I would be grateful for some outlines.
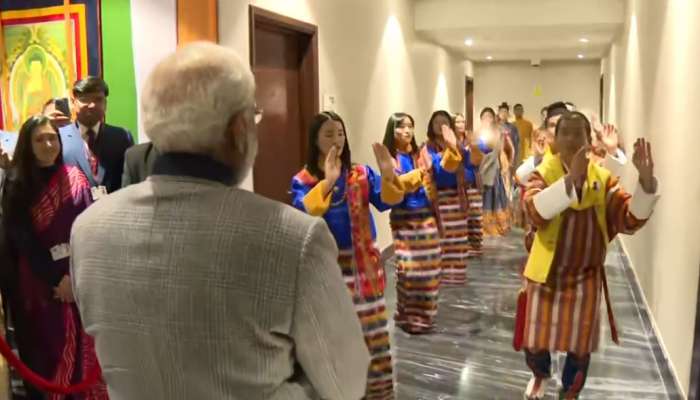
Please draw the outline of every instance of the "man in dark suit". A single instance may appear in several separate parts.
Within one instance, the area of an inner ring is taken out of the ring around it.
[[[122,188],[130,185],[139,183],[143,181],[152,174],[154,162],[159,153],[155,148],[151,142],[138,144],[128,149],[125,155],[125,160],[124,169],[122,177]]]
[[[76,113],[76,122],[60,128],[60,133],[63,145],[63,156],[66,163],[79,166],[84,172],[93,188],[93,196],[98,197],[104,194],[114,192],[120,188],[126,150],[134,144],[131,134],[125,129],[107,124],[104,121],[109,91],[107,84],[100,78],[90,76],[75,83],[72,93],[72,103]]]

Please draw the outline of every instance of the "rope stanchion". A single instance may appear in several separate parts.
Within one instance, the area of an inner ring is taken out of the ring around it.
[[[15,369],[23,379],[42,391],[66,395],[86,392],[102,382],[102,372],[98,364],[87,376],[83,381],[73,385],[66,386],[58,385],[47,380],[33,371],[16,356],[4,338],[0,337],[0,354],[8,361],[9,365]]]

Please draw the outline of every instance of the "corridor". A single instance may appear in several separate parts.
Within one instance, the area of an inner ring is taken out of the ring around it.
[[[393,339],[399,400],[519,399],[531,373],[526,367],[522,353],[513,351],[512,338],[516,298],[520,286],[519,267],[525,260],[521,231],[516,231],[505,238],[487,240],[484,257],[477,261],[471,260],[468,269],[468,283],[466,289],[454,288],[441,290],[436,334],[410,336],[400,330],[393,329]],[[585,391],[580,399],[603,400],[618,399],[651,400],[682,399],[650,324],[647,310],[641,299],[639,288],[634,282],[633,273],[618,241],[610,249],[606,264],[617,323],[621,334],[621,346],[616,346],[610,339],[605,310],[602,311],[603,338],[599,352],[594,353]],[[554,358],[552,371],[555,377],[561,375],[562,358],[559,363]],[[395,305],[395,292],[390,290],[387,297],[392,313]],[[554,383],[550,383],[547,399],[555,399],[557,391]],[[391,260],[386,267],[392,269]]]
[[[700,99],[700,0],[0,0],[0,305],[0,400],[413,400],[700,399],[700,178],[697,110]],[[526,253],[523,228],[532,233],[532,244]],[[527,344],[514,351],[514,331]],[[607,306],[613,307],[616,324],[609,324]]]

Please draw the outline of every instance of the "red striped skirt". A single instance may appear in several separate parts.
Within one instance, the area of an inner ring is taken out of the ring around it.
[[[467,222],[468,228],[469,254],[470,257],[477,257],[483,254],[482,248],[483,246],[483,197],[481,191],[477,188],[470,188],[467,192],[467,198],[469,206]]]
[[[438,207],[442,230],[441,234],[440,243],[442,250],[442,260],[441,265],[442,273],[441,284],[451,286],[463,286],[466,282],[466,278],[467,260],[470,248],[468,232],[467,213],[461,209],[458,192],[454,189],[440,189],[438,192]]]
[[[369,351],[371,358],[368,374],[368,380],[365,397],[368,400],[390,400],[394,398],[393,372],[392,359],[390,351],[390,339],[385,299],[383,295],[375,298],[363,298],[357,294],[356,288],[359,280],[354,263],[353,250],[340,250],[338,260],[342,274],[351,296],[363,331],[365,341]]]
[[[394,238],[395,252],[397,264],[396,272],[397,306],[395,317],[396,325],[408,332],[415,333],[430,331],[433,327],[435,317],[437,313],[441,268],[441,253],[439,232],[432,210],[427,209],[411,210],[394,209],[391,213],[391,225]]]

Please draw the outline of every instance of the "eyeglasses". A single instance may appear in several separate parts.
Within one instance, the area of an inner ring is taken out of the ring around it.
[[[254,121],[257,126],[262,120],[263,116],[263,109],[259,107],[256,104],[254,112]]]

